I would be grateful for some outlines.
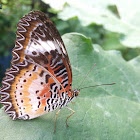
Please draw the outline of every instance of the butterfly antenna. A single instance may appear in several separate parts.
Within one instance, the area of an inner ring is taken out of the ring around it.
[[[113,85],[117,83],[112,83],[110,84],[102,84],[93,86],[89,86],[81,88],[79,90],[87,88],[100,86],[105,85]]]
[[[83,83],[89,74],[96,65],[96,62],[93,66],[88,72],[83,79],[78,87],[78,90],[79,88]]]

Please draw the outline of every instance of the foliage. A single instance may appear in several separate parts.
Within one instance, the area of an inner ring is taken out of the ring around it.
[[[53,22],[54,21],[56,25],[58,30],[59,30],[60,34],[70,33],[71,32],[76,32],[84,34],[86,36],[91,38],[93,40],[91,41],[97,44],[102,44],[104,43],[102,39],[103,38],[104,38],[105,31],[103,27],[102,26],[94,25],[96,24],[88,25],[88,26],[83,28],[83,26],[82,26],[77,18],[73,18],[68,20],[65,22],[61,20],[59,20],[55,18],[53,18]]]
[[[27,14],[29,12],[30,8],[29,3],[30,5],[29,0],[25,2],[23,0],[17,1],[13,0],[7,1],[9,0],[2,0],[2,9],[0,9],[0,43],[0,73],[1,71],[0,78],[0,82],[4,76],[5,71],[10,65],[11,55],[11,51],[14,46],[15,41],[16,37],[16,33],[15,35],[16,29],[16,25],[21,17],[24,15],[22,14]]]
[[[0,28],[0,34],[1,32],[0,36],[1,40],[0,41],[0,56],[7,56],[9,54],[9,50],[12,48],[13,48],[16,36],[15,34],[16,30],[16,25],[21,17],[24,15],[22,14],[27,14],[29,11],[30,10],[28,5],[22,4],[25,2],[23,1],[22,1],[18,2],[20,1],[15,2],[14,0],[10,0],[10,1],[3,0],[2,3],[3,1],[3,7],[1,8],[4,8],[0,10],[0,26],[4,28]],[[18,8],[15,8],[16,7]]]
[[[63,10],[59,13],[59,17],[64,20],[66,20],[73,17],[78,17],[80,20],[82,25],[86,26],[92,23],[101,24],[108,30],[115,32],[124,34],[126,36],[122,39],[122,43],[127,46],[132,47],[140,47],[140,39],[138,35],[140,34],[139,26],[140,22],[138,18],[136,17],[138,16],[140,12],[139,7],[140,2],[137,0],[132,1],[128,2],[124,0],[123,1],[119,0],[116,2],[112,0],[105,0],[107,1],[101,0],[96,1],[84,0],[77,0],[76,2],[73,0],[69,1],[67,0],[63,0],[63,3],[59,3],[62,6],[56,7],[56,0],[52,1],[48,1],[44,0],[43,1],[48,3],[54,8],[59,8],[56,10],[60,10],[62,9],[64,4],[67,3],[67,7],[66,5]],[[116,11],[114,10],[116,7]]]
[[[69,128],[66,128],[65,124],[65,120],[68,115],[69,117],[70,111],[66,108],[62,109],[58,116],[56,134],[53,133],[54,126],[55,116],[56,111],[53,112],[29,121],[21,121],[23,120],[12,121],[1,109],[0,114],[0,125],[2,130],[4,130],[0,132],[1,139],[9,140],[14,139],[22,140],[21,139],[31,140],[62,139],[65,137],[65,139],[108,139],[112,140],[125,139],[129,140],[136,139],[140,139],[140,129],[139,125],[140,121],[139,117],[140,103],[140,98],[139,94],[140,88],[140,82],[138,82],[140,78],[139,72],[137,70],[137,66],[132,62],[125,62],[118,51],[104,51],[101,47],[97,45],[93,45],[90,39],[85,37],[82,35],[76,33],[72,34],[66,34],[62,37],[66,46],[70,59],[72,65],[73,75],[77,75],[73,79],[73,86],[76,88],[85,75],[93,65],[93,64],[97,63],[97,65],[87,78],[82,86],[87,86],[96,84],[116,82],[118,84],[111,86],[104,86],[93,88],[89,88],[81,90],[79,97],[75,100],[75,104],[68,105],[77,112],[68,120]]]
[[[102,40],[103,44],[106,39],[109,39],[109,41],[109,43],[111,39],[118,42],[120,47],[120,42],[121,44],[121,48],[122,49],[118,48],[122,53],[125,59],[129,60],[140,54],[140,38],[139,36],[140,32],[139,23],[140,23],[137,17],[140,11],[138,6],[135,5],[139,5],[139,1],[137,0],[128,2],[125,0],[123,1],[119,0],[116,2],[113,0],[105,0],[107,1],[101,0],[96,1],[86,0],[76,0],[78,1],[73,0],[69,1],[70,0],[64,0],[60,2],[57,2],[57,0],[52,0],[54,1],[48,0],[43,0],[44,2],[49,4],[53,8],[52,12],[58,13],[58,17],[63,20],[67,21],[73,18],[78,18],[80,22],[84,27],[83,28],[87,29],[86,33],[88,30],[87,26],[92,25],[101,25],[103,26],[105,30],[107,30],[111,32],[116,32],[116,38],[109,36],[109,38],[108,38],[108,33],[104,32]],[[104,45],[104,49],[110,49],[114,49],[114,45],[116,47],[117,44],[113,44],[109,47]],[[94,31],[94,29],[92,35],[91,33],[91,29],[88,36],[93,37]],[[133,50],[131,49],[129,48],[133,48]],[[96,32],[99,33],[100,35],[100,32]],[[73,28],[73,26],[70,27]],[[137,48],[139,49],[134,49]]]

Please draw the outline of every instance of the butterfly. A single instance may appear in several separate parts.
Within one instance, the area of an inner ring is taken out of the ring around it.
[[[15,43],[15,47],[12,52],[13,57],[11,61],[11,67],[6,72],[2,82],[2,86],[0,90],[0,103],[4,105],[5,111],[13,120],[20,119],[26,120],[35,118],[42,115],[55,110],[59,109],[56,115],[56,119],[59,112],[61,108],[66,107],[72,111],[72,114],[65,120],[67,125],[67,120],[70,116],[74,114],[73,110],[67,106],[70,102],[78,96],[80,92],[78,89],[72,90],[72,71],[71,66],[67,52],[63,42],[60,35],[58,31],[51,20],[42,12],[38,11],[33,11],[28,14],[22,17],[17,25],[17,38]],[[55,122],[55,129],[56,127],[56,121]]]

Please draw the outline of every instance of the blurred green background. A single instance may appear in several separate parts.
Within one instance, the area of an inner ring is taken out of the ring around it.
[[[135,5],[131,5],[132,8],[135,7],[135,11],[131,11],[130,7],[118,0],[117,4],[110,0],[110,1],[99,0],[95,2],[95,1],[78,0],[75,2],[73,1],[63,0],[25,0],[27,1],[21,0],[2,0],[1,3],[2,7],[0,10],[0,83],[4,76],[5,70],[10,67],[10,62],[12,57],[11,52],[14,46],[16,37],[16,26],[20,18],[27,13],[32,10],[40,10],[47,14],[52,20],[54,22],[60,33],[62,35],[69,32],[76,32],[84,34],[86,36],[91,38],[94,44],[98,44],[102,46],[106,50],[117,50],[121,51],[123,58],[127,61],[139,56],[140,52],[140,41],[139,37],[140,33],[139,26],[139,21],[137,20],[139,9],[136,2]],[[131,16],[128,11],[127,16],[125,14],[127,10],[134,14]]]

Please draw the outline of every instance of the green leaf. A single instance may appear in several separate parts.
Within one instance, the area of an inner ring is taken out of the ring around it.
[[[51,7],[58,10],[59,8],[59,18],[64,19],[62,20],[67,20],[73,17],[77,17],[81,22],[82,26],[87,26],[92,23],[95,23],[99,25],[103,25],[105,29],[106,29],[112,32],[116,32],[120,34],[120,33],[124,35],[124,37],[120,39],[120,40],[122,44],[131,48],[136,48],[136,47],[140,48],[140,19],[139,21],[140,7],[139,9],[140,1],[138,0],[131,1],[123,0],[117,0],[116,2],[112,0],[100,0],[96,1],[86,0],[79,0],[73,1],[75,0],[67,1],[69,0],[64,0],[57,4],[57,0],[50,1],[46,0],[42,0],[46,3],[50,4]],[[67,5],[63,4],[67,3]]]
[[[129,25],[125,27],[128,32],[124,34],[126,35],[125,36],[123,40],[122,41],[123,44],[125,45],[133,48],[134,47],[140,47],[140,36],[139,38],[140,30],[140,19],[136,17],[138,17],[140,13],[140,7],[139,9],[140,2],[139,0],[135,0],[127,2],[129,1],[125,0],[118,0],[116,3],[116,5],[118,9],[121,19],[121,22],[126,24]]]
[[[50,0],[42,0],[44,3],[49,4],[52,8],[58,10],[56,11],[62,10],[64,5],[66,2],[66,0],[58,0],[60,1],[52,0],[54,1]]]
[[[119,34],[112,32],[108,32],[105,34],[103,48],[106,50],[111,50],[109,49],[114,50],[124,50],[127,48],[125,47],[121,44],[119,40],[120,38],[120,34]]]
[[[94,44],[103,44],[104,40],[105,39],[103,39],[105,35],[105,31],[103,27],[98,25],[92,24],[88,26],[85,27],[81,26],[81,25],[78,19],[77,18],[73,18],[71,19],[66,22],[65,22],[61,20],[58,21],[58,18],[55,23],[58,30],[59,30],[60,34],[68,33],[73,32],[77,32],[85,35],[86,36],[91,38],[92,40],[93,43],[94,41]],[[111,40],[110,37],[109,38],[108,36],[109,40]],[[108,47],[112,47],[111,45]],[[125,49],[127,48],[125,47],[124,47]]]
[[[139,73],[140,69],[140,56],[137,56],[137,57],[129,61],[128,63],[133,66],[138,73]]]
[[[117,85],[107,86],[103,86],[92,88],[86,88],[82,90],[78,98],[76,99],[74,104],[69,104],[69,108],[70,107],[77,112],[68,120],[69,128],[66,128],[65,122],[66,118],[72,113],[66,108],[63,108],[58,116],[57,123],[56,133],[53,133],[55,118],[55,114],[57,111],[52,112],[32,120],[25,121],[21,120],[12,121],[3,111],[3,109],[0,110],[0,125],[1,129],[0,134],[1,139],[8,140],[14,139],[21,140],[38,140],[55,139],[59,140],[66,139],[77,139],[75,140],[87,139],[104,140],[102,139],[117,140],[129,140],[140,139],[140,117],[140,97],[139,93],[140,89],[140,81],[139,83],[140,76],[138,72],[136,67],[131,63],[124,61],[118,51],[106,51],[102,50],[100,46],[96,45],[92,45],[91,40],[80,34],[74,33],[66,34],[62,37],[66,46],[70,60],[72,65],[73,77],[73,88],[78,88],[80,82],[84,79],[84,82],[81,87],[94,85],[104,83],[111,83],[115,82]],[[96,67],[92,70],[87,79],[84,78],[87,73],[92,67],[96,62]]]
[[[104,40],[101,46],[102,46],[103,49],[108,50],[117,50],[121,51],[122,55],[125,60],[130,60],[134,58],[140,54],[140,49],[136,48],[128,48],[121,44],[120,41],[121,35],[117,33],[111,32],[106,32],[106,34],[104,34]]]

